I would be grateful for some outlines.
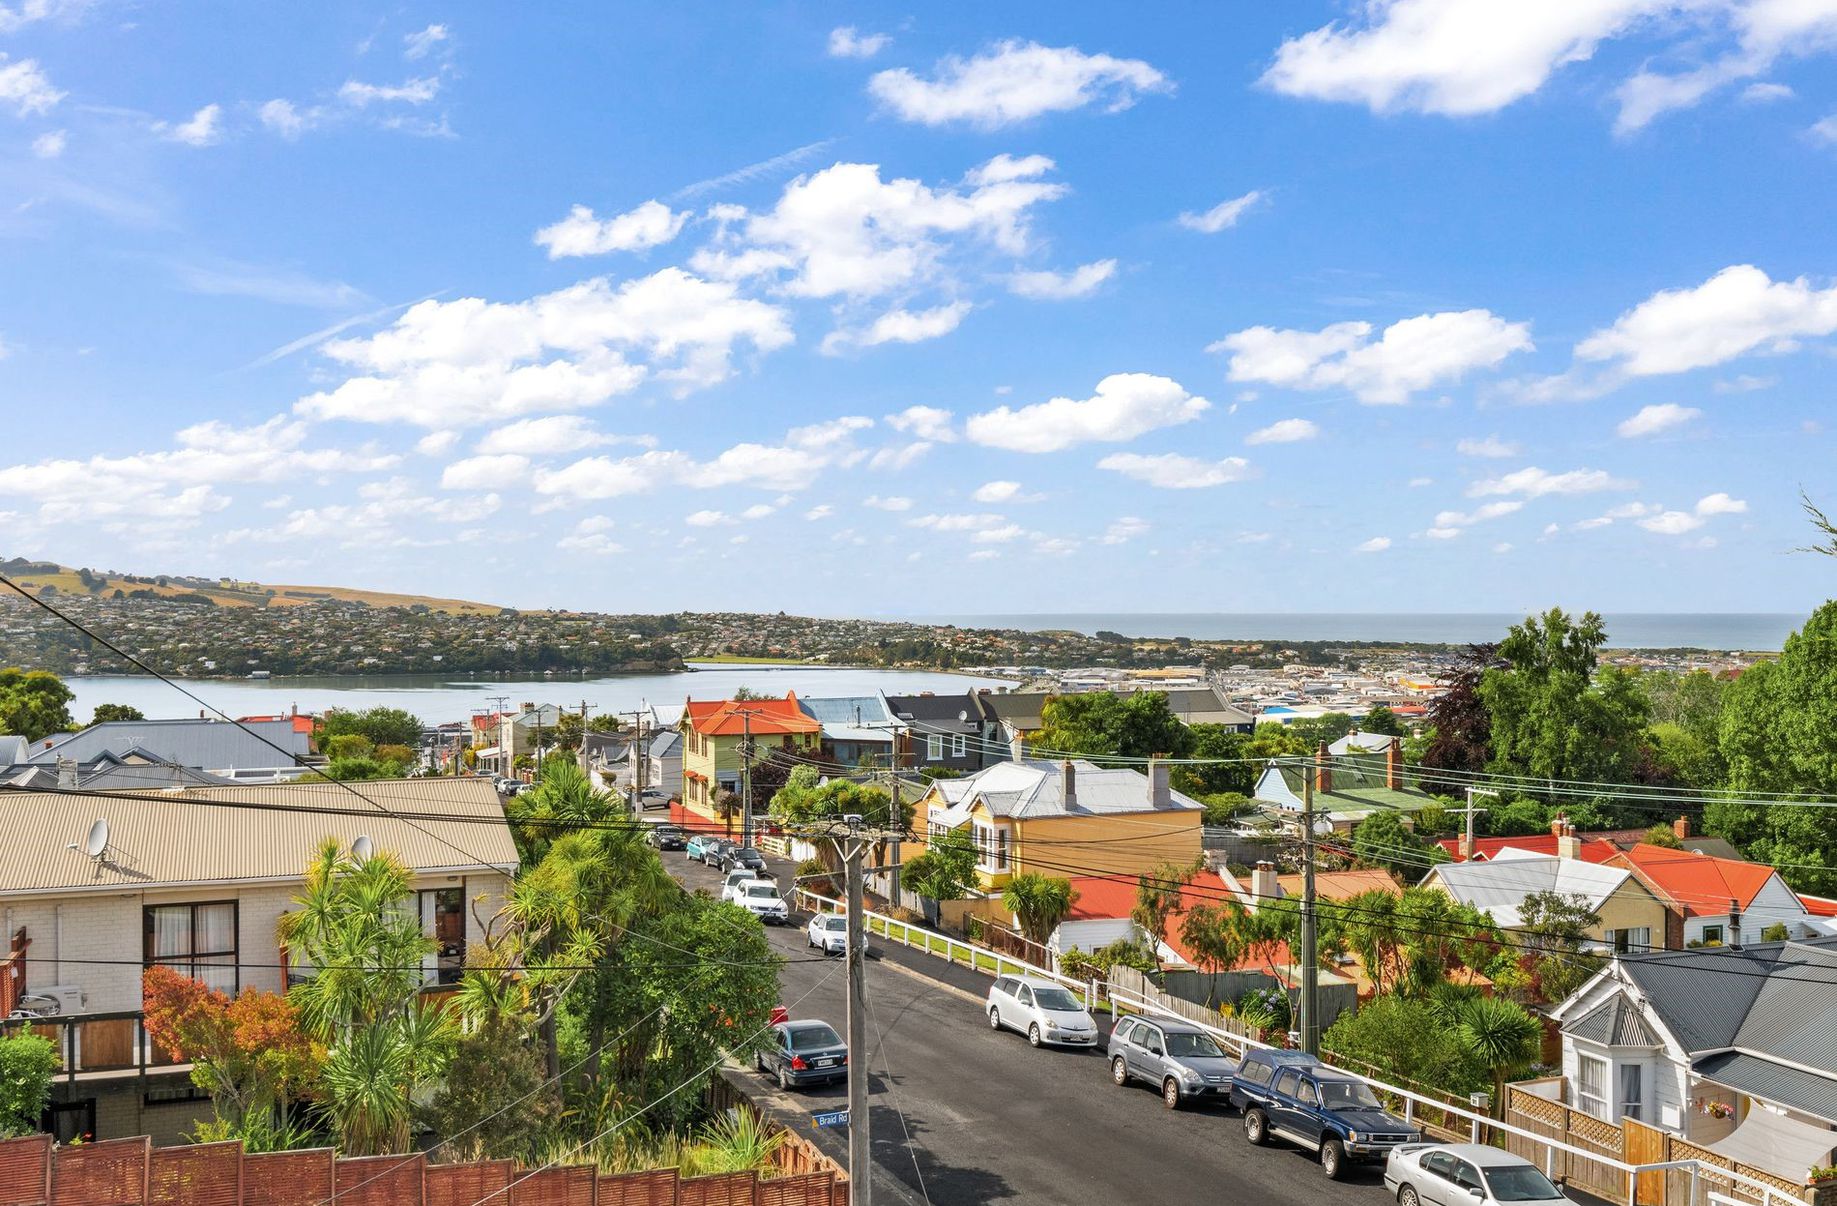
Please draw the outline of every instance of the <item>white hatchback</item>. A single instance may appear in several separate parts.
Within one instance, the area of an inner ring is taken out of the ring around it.
[[[807,925],[807,945],[811,948],[818,949],[827,955],[839,955],[847,952],[847,921],[844,915],[831,913],[818,913]]]
[[[1033,1047],[1047,1044],[1095,1048],[1098,1038],[1096,1022],[1068,990],[1049,980],[1023,976],[999,976],[990,990],[985,1007],[991,1029],[1013,1029],[1025,1034]]]
[[[766,924],[781,925],[788,921],[788,906],[773,883],[759,879],[738,884],[729,890],[733,893],[733,901],[761,918]]]

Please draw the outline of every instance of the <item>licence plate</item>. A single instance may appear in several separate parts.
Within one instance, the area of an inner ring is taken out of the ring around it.
[[[832,1066],[837,1062],[833,1059],[818,1059],[813,1062],[813,1066],[819,1068]]]

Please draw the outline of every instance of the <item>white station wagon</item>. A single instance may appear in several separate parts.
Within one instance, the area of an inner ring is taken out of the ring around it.
[[[1048,1044],[1095,1048],[1098,1036],[1096,1022],[1070,992],[1056,983],[1040,978],[1010,975],[997,978],[988,995],[986,1009],[991,1029],[1009,1028],[1025,1034],[1033,1047]]]

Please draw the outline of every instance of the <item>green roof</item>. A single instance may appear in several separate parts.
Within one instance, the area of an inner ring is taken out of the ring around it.
[[[1330,781],[1333,790],[1315,793],[1315,808],[1322,812],[1348,814],[1390,811],[1413,813],[1439,801],[1420,789],[1387,787],[1384,759],[1337,757],[1332,760]],[[1304,789],[1305,770],[1302,766],[1285,764],[1280,769],[1285,785],[1299,797]]]

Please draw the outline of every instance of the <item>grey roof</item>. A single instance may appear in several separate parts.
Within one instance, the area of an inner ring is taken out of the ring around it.
[[[1725,839],[1716,837],[1693,837],[1681,840],[1679,844],[1681,848],[1692,852],[1735,861],[1746,861],[1740,851]]]
[[[975,698],[968,693],[932,695],[897,695],[884,697],[887,706],[897,719],[908,722],[923,732],[976,733],[980,728],[979,710]]]
[[[1661,1045],[1659,1037],[1645,1020],[1640,1010],[1622,994],[1616,994],[1614,998],[1598,1006],[1572,1023],[1567,1023],[1561,1028],[1565,1034],[1611,1046],[1657,1047]]]
[[[1245,725],[1255,722],[1253,716],[1225,700],[1214,687],[1189,689],[1171,689],[1165,691],[1171,713],[1187,724],[1207,723],[1212,724]]]
[[[658,758],[666,758],[676,751],[681,744],[682,736],[679,730],[672,728],[657,731],[650,742],[649,749],[650,756]]]
[[[797,703],[804,713],[821,724],[824,736],[833,740],[890,744],[893,733],[890,727],[872,727],[894,725],[895,719],[882,696],[874,695],[848,697],[798,697]]]
[[[1555,856],[1533,855],[1507,858],[1504,852],[1493,860],[1438,864],[1428,873],[1452,898],[1486,911],[1496,923],[1510,928],[1520,924],[1520,909],[1529,894],[1546,891],[1582,895],[1591,908],[1599,906],[1633,876],[1630,870]]]
[[[1837,1078],[1783,1065],[1746,1052],[1722,1052],[1693,1062],[1693,1069],[1698,1075],[1741,1092],[1827,1120],[1837,1121]],[[1833,1134],[1833,1143],[1837,1145],[1837,1134]]]
[[[75,767],[75,787],[83,790],[156,791],[175,786],[229,786],[232,780],[194,768],[177,766],[155,759],[136,747],[121,754],[108,753]],[[0,773],[0,779],[6,786],[34,790],[50,790],[58,787],[63,768],[53,764],[45,765],[31,764]]]
[[[0,767],[12,765],[26,761],[29,751],[29,744],[24,737],[15,735],[0,735]]]
[[[1151,800],[1149,776],[1128,768],[1106,768],[1085,760],[1072,760],[1073,798],[1068,807],[1064,791],[1064,766],[1057,761],[1027,760],[1002,762],[959,780],[941,780],[933,785],[939,796],[954,808],[971,808],[979,798],[993,815],[1023,819],[1057,816],[1120,814],[1151,811],[1178,812],[1202,810],[1204,806],[1190,797],[1170,789],[1166,803],[1158,808]]]
[[[106,753],[122,754],[137,747],[162,760],[183,766],[212,770],[266,768],[290,765],[310,752],[308,734],[296,731],[291,718],[239,723],[200,719],[103,722],[62,739],[38,744],[27,760],[37,764],[54,764],[59,758],[73,758],[81,764]]]
[[[1733,1047],[1735,1036],[1769,976],[1785,944],[1766,944],[1739,950],[1706,948],[1624,955],[1619,960],[1620,971],[1634,983],[1656,1017],[1686,1051],[1694,1052]],[[1704,992],[1704,985],[1715,985],[1716,992]]]
[[[1022,730],[1038,730],[1042,725],[1042,712],[1047,701],[1056,697],[1051,693],[1038,692],[1012,693],[992,693],[976,695],[976,702],[988,718],[1004,722]]]

